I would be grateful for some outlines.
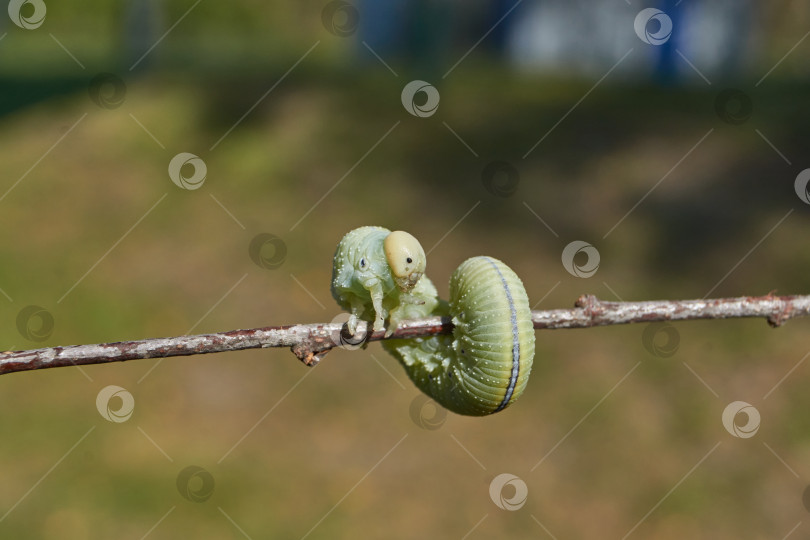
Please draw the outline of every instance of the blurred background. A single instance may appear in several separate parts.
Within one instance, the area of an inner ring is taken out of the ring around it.
[[[131,0],[122,2],[11,0],[0,18],[0,325],[2,351],[331,320],[340,314],[329,292],[332,254],[343,233],[370,223],[413,233],[429,252],[428,273],[446,298],[448,277],[467,256],[486,254],[502,259],[522,277],[535,309],[567,308],[583,293],[624,300],[810,293],[807,180],[810,73],[810,5],[802,2],[680,1],[305,1],[290,3]],[[287,350],[263,350],[19,373],[2,377],[0,535],[5,538],[715,538],[810,537],[810,395],[807,390],[810,321],[794,320],[776,331],[759,319],[538,332],[534,373],[520,402],[489,418],[466,418],[436,408],[419,394],[396,362],[375,343],[360,351],[335,350],[315,369],[307,369]],[[562,251],[574,241],[592,246],[564,261]]]

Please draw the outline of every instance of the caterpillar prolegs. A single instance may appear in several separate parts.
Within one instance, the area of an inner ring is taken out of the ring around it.
[[[383,341],[383,347],[400,361],[416,386],[444,407],[459,414],[481,416],[504,410],[521,395],[528,381],[535,350],[535,338],[528,298],[521,280],[506,264],[492,257],[480,256],[467,259],[453,273],[450,280],[450,303],[438,299],[436,289],[424,273],[424,253],[415,238],[401,231],[392,233],[380,227],[362,227],[347,234],[336,250],[332,287],[333,296],[356,317],[371,321],[383,321],[390,312],[389,333],[402,320],[433,315],[450,316],[454,324],[453,334],[411,339]],[[422,257],[412,270],[421,274],[415,278],[392,266],[388,261],[415,259],[420,253]],[[369,282],[374,290],[379,284],[384,294],[380,302],[382,313],[376,309],[373,295],[380,293],[366,287]],[[361,262],[376,261],[372,279],[359,268]]]

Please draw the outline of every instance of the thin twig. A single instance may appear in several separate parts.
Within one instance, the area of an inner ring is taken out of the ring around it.
[[[0,353],[0,374],[55,367],[96,364],[139,359],[194,355],[256,348],[287,347],[307,365],[315,365],[334,347],[355,348],[364,342],[387,339],[382,331],[373,333],[363,340],[368,327],[364,321],[358,325],[358,335],[351,339],[340,333],[344,325],[336,323],[307,324],[259,328],[218,333],[91,345],[79,345]],[[778,326],[789,319],[810,315],[810,296],[769,296],[703,300],[627,302],[604,302],[591,295],[583,295],[577,301],[574,308],[531,312],[535,329],[585,328],[599,326],[644,322],[753,317],[765,318],[771,326]],[[390,338],[412,338],[451,333],[454,326],[450,320],[436,317],[403,322]]]

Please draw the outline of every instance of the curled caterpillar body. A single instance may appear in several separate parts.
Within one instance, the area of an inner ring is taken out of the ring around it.
[[[481,416],[500,411],[514,402],[524,391],[531,370],[535,349],[535,338],[528,298],[521,280],[508,266],[495,258],[479,256],[467,260],[456,269],[450,280],[450,303],[437,306],[432,315],[450,315],[455,326],[453,334],[406,340],[390,340],[383,343],[383,347],[400,360],[409,376],[420,389],[444,407],[459,414]]]

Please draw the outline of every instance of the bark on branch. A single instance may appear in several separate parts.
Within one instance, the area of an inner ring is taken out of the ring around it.
[[[334,347],[355,348],[365,342],[386,339],[382,331],[366,336],[367,325],[362,322],[358,326],[358,335],[352,339],[341,333],[344,325],[335,323],[289,325],[195,335],[89,345],[79,345],[0,353],[0,374],[55,367],[96,364],[139,359],[194,355],[256,348],[287,347],[307,365],[315,365]],[[585,328],[599,326],[644,322],[753,317],[765,318],[770,325],[775,327],[792,318],[810,315],[810,296],[769,296],[701,300],[626,302],[605,302],[592,295],[583,295],[576,302],[574,308],[531,312],[535,329]],[[432,317],[404,322],[390,338],[412,338],[451,333],[454,325],[447,319]]]

